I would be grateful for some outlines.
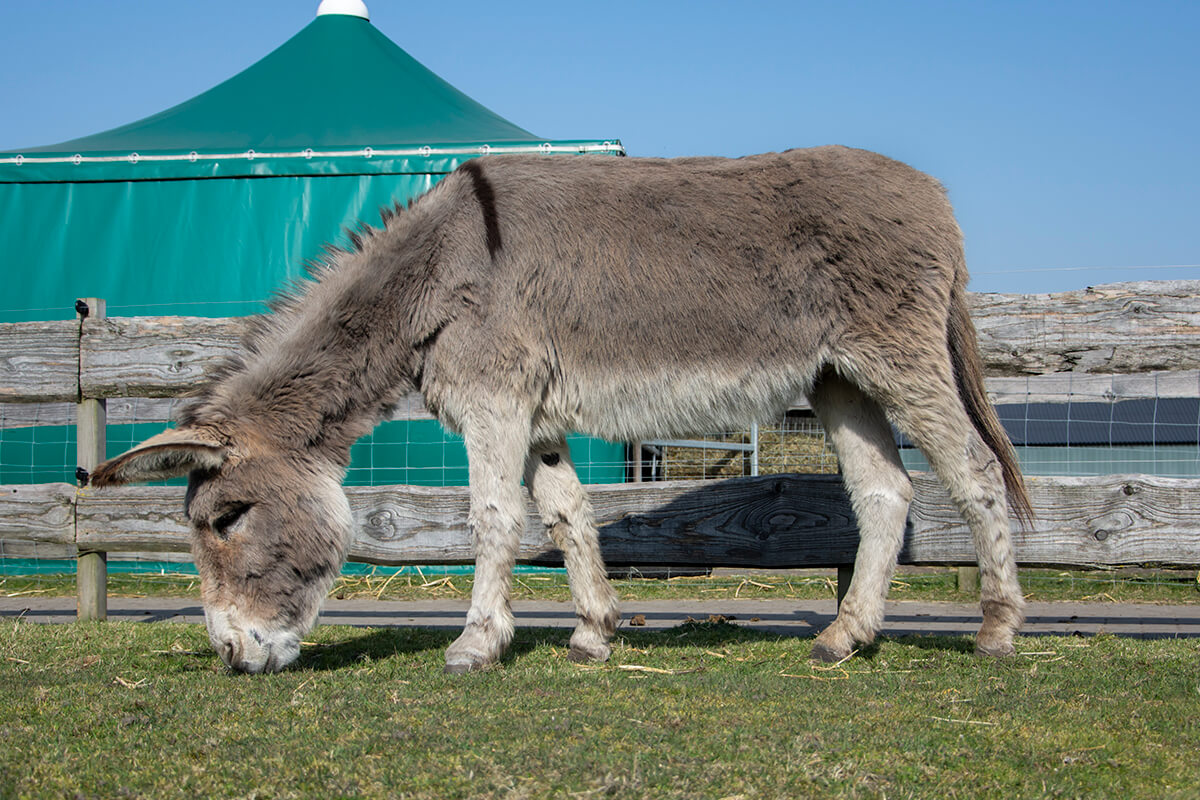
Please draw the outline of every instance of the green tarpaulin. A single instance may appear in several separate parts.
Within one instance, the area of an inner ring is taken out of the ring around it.
[[[138,312],[228,314],[229,307],[206,304],[261,301],[321,254],[323,244],[338,241],[347,225],[376,223],[381,206],[415,198],[464,161],[489,152],[624,153],[619,141],[544,141],[483,107],[430,72],[362,17],[326,13],[253,66],[199,96],[160,113],[105,132],[59,144],[0,154],[0,250],[6,281],[4,321],[45,318],[49,308],[69,317],[76,296],[105,297],[114,313],[133,306]]]
[[[320,258],[326,243],[341,244],[346,229],[360,223],[378,224],[380,208],[414,199],[467,159],[494,152],[624,155],[619,140],[546,141],[497,115],[434,75],[360,16],[325,13],[256,64],[205,93],[153,116],[104,132],[63,143],[0,154],[0,255],[5,283],[0,322],[70,318],[77,297],[105,297],[110,315],[158,314],[228,316],[261,311],[261,302]],[[428,473],[398,472],[413,455],[409,447],[404,461],[388,458],[371,466],[385,471],[389,482],[417,482]],[[614,466],[592,480],[620,480],[618,445],[609,445],[595,457]],[[460,456],[451,452],[447,469],[458,467]]]

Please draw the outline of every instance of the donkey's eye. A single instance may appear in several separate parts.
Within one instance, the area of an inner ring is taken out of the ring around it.
[[[227,538],[231,532],[231,528],[237,524],[250,509],[253,504],[249,503],[239,503],[229,507],[224,511],[213,521],[212,526],[213,531],[221,538]]]

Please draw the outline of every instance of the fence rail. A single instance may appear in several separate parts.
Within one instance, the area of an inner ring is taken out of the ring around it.
[[[1154,281],[1105,285],[1077,291],[1043,295],[971,294],[970,303],[988,376],[1022,379],[1035,375],[1136,374],[1158,371],[1182,372],[1200,368],[1200,281]],[[0,403],[77,402],[79,398],[175,398],[200,386],[213,362],[236,350],[243,326],[242,318],[166,317],[86,318],[79,322],[0,323]]]
[[[1053,295],[973,295],[970,300],[993,398],[1037,402],[1071,392],[1114,399],[1200,396],[1200,280],[1112,284]],[[602,548],[611,565],[788,567],[851,564],[858,537],[849,506],[837,477],[788,475],[706,482],[665,482],[588,487],[602,527]],[[76,321],[0,324],[0,427],[84,423],[79,410],[89,401],[106,401],[110,422],[167,420],[175,398],[200,386],[212,364],[236,348],[243,324],[241,320],[186,317],[105,318],[95,314]],[[1038,477],[1029,479],[1037,519],[1031,529],[1016,533],[1017,560],[1024,565],[1080,566],[1145,564],[1200,566],[1200,481],[1131,475],[1099,478]],[[82,553],[117,551],[187,551],[188,537],[182,514],[182,488],[137,487],[99,492],[61,484],[0,487],[0,539],[36,542]],[[472,560],[466,528],[466,488],[379,487],[347,489],[358,524],[350,558],[380,564],[454,563]],[[911,564],[968,564],[975,560],[968,532],[935,480],[920,474],[901,561]],[[522,540],[521,560],[537,563],[561,563],[532,512]],[[394,415],[402,419],[429,418],[419,395],[410,395]]]
[[[597,515],[605,561],[612,566],[730,566],[764,568],[835,566],[852,563],[858,539],[853,516],[838,476],[779,475],[711,481],[684,481],[590,486],[589,493]],[[1129,475],[1098,478],[1036,477],[1028,479],[1036,519],[1030,528],[1014,533],[1018,562],[1028,566],[1094,567],[1137,564],[1200,568],[1200,503],[1185,501],[1200,492],[1200,480]],[[42,543],[106,552],[186,552],[190,546],[181,487],[128,487],[98,491],[61,484],[3,487],[4,502],[0,502],[0,538],[28,537]],[[379,564],[445,564],[469,562],[473,557],[466,527],[468,495],[465,487],[380,486],[347,488],[357,528],[349,553],[351,560]],[[901,564],[969,565],[976,560],[970,536],[939,483],[929,474],[918,473]],[[527,563],[562,565],[531,505],[518,558]]]

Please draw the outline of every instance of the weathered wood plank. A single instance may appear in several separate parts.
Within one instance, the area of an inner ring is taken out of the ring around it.
[[[159,398],[113,397],[106,400],[108,411],[108,424],[155,423],[165,425],[175,421],[179,410],[187,399],[177,397]],[[76,403],[0,403],[0,430],[48,426],[68,426],[76,424]],[[434,419],[425,407],[420,393],[411,393],[403,398],[389,419],[396,420]]]
[[[0,430],[49,426],[67,426],[75,424],[75,416],[76,402],[31,402],[29,403],[0,403]]]
[[[1168,565],[1180,567],[1200,567],[1200,479],[1180,479],[1141,475],[1112,475],[1100,477],[1030,477],[1026,479],[1035,516],[1031,529],[1013,531],[1018,561],[1021,565],[1070,566]],[[908,516],[910,530],[901,557],[902,564],[961,564],[974,562],[974,548],[965,525],[954,510],[940,484],[929,473],[913,473],[918,497]]]
[[[602,551],[610,566],[695,565],[759,565],[770,562],[790,567],[792,561],[842,563],[853,554],[853,542],[847,551],[847,535],[853,532],[851,512],[836,476],[781,476],[729,482],[671,482],[594,486],[588,488],[602,533]],[[365,487],[348,490],[358,526],[350,557],[372,563],[467,563],[474,557],[466,530],[467,496],[466,488]],[[530,504],[519,557],[526,562],[558,564],[561,560]]]
[[[190,549],[189,528],[183,512],[184,487],[128,486],[101,490],[90,488],[79,489],[76,502],[77,506],[75,540],[81,550],[167,552],[185,552]]]
[[[738,566],[774,568],[835,565],[851,560],[858,543],[849,507],[836,476],[765,476],[708,482],[668,482],[588,487],[600,524],[604,556],[611,565]],[[1019,563],[1031,565],[1082,566],[1139,564],[1200,565],[1200,480],[1129,476],[1099,478],[1030,478],[1030,490],[1037,518],[1032,529],[1015,534]],[[467,493],[464,487],[436,488],[393,486],[348,488],[357,528],[350,552],[352,560],[383,564],[462,563],[473,559],[466,527]],[[112,550],[179,551],[188,549],[186,524],[182,516],[182,488],[135,487],[106,491],[82,490],[79,501],[79,546]],[[914,564],[974,564],[974,549],[964,525],[933,476],[916,473],[917,499],[913,506],[902,562]],[[561,562],[530,507],[520,551],[521,561],[550,564]]]
[[[78,394],[79,354],[79,322],[72,320],[16,323],[0,323],[0,401],[15,403],[63,401],[74,402]]]
[[[128,317],[86,320],[83,325],[80,347],[80,387],[85,396],[98,398],[117,397],[170,397],[189,391],[202,384],[212,369],[237,347],[244,322],[239,318],[168,317]]]
[[[0,554],[5,558],[68,559],[74,559],[79,555],[74,543],[55,543],[33,542],[20,539],[8,539],[0,538]]]
[[[18,540],[66,545],[73,544],[75,517],[75,486],[63,483],[0,486],[0,540]]]
[[[836,476],[780,476],[755,482],[679,482],[593,486],[590,493],[603,533],[604,556],[612,565],[707,564],[718,558],[722,563],[754,565],[777,559],[807,558],[806,564],[828,552],[831,563],[842,563],[853,554],[853,541],[846,547],[846,534],[854,535],[852,517]],[[352,560],[381,564],[462,563],[474,559],[467,531],[467,487],[347,487],[357,529],[349,552]],[[188,528],[182,512],[184,489],[172,487],[125,487],[100,491],[89,489],[80,491],[77,540],[79,547],[114,550],[179,551],[188,548]],[[520,546],[523,562],[562,563],[530,504]],[[806,556],[793,554],[798,547]]]
[[[1200,281],[1150,281],[1101,285],[1081,290],[1051,294],[972,294],[969,300],[987,373],[995,376],[1062,372],[1103,373],[1129,373],[1156,370],[1187,370],[1200,368]]]
[[[1200,397],[1200,371],[1194,370],[1177,371],[1151,371],[1141,374],[1083,374],[1074,372],[1012,377],[994,377],[986,379],[986,386],[990,400],[996,405],[1018,403],[1117,402],[1140,399]]]

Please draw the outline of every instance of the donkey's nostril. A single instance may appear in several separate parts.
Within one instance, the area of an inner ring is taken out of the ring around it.
[[[226,665],[237,671],[246,671],[244,663],[244,649],[239,641],[235,639],[223,643],[221,650],[221,655]]]

